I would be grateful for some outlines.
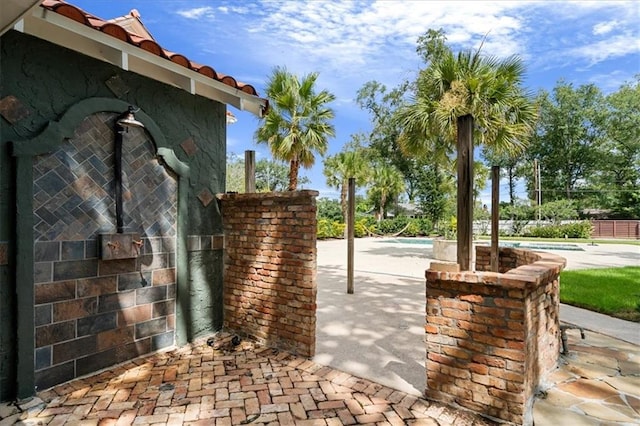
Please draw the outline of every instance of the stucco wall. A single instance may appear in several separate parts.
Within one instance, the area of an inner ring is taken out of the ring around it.
[[[224,105],[148,79],[15,31],[9,31],[0,38],[0,218],[0,306],[0,352],[3,368],[0,372],[0,399],[6,399],[14,393],[13,378],[7,375],[15,362],[15,320],[13,301],[4,294],[15,294],[15,272],[21,268],[20,261],[15,261],[16,245],[16,222],[31,220],[31,211],[20,205],[15,216],[15,163],[9,145],[13,142],[30,140],[44,131],[49,123],[60,119],[73,106],[89,98],[117,99],[136,106],[154,122],[164,144],[158,147],[172,149],[178,160],[188,166],[189,176],[182,195],[186,201],[182,221],[185,225],[185,240],[207,241],[222,233],[221,216],[213,194],[224,191],[226,123]],[[222,251],[207,244],[190,244],[185,249],[187,255],[182,266],[186,296],[179,309],[184,315],[184,323],[175,326],[186,338],[194,338],[220,328],[222,324]],[[18,305],[18,311],[34,308]]]

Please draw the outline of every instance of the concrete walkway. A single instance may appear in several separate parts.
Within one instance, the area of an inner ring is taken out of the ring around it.
[[[318,303],[317,352],[313,360],[415,395],[421,395],[425,387],[425,356],[424,331],[425,287],[424,273],[432,259],[432,246],[371,238],[355,240],[355,292],[351,295],[346,294],[346,242],[341,240],[318,242]],[[596,424],[600,421],[615,424],[635,424],[640,418],[640,324],[620,320],[562,304],[560,313],[562,322],[580,326],[587,330],[585,340],[576,339],[576,330],[568,331],[571,353],[563,359],[563,369],[548,382],[549,389],[580,379],[603,381],[602,371],[596,373],[589,368],[584,368],[575,373],[572,366],[598,364],[603,360],[594,360],[592,351],[614,349],[616,357],[623,361],[626,368],[614,367],[604,372],[610,380],[624,382],[621,388],[635,391],[616,396],[626,403],[618,406],[624,413],[618,416],[602,414],[606,417],[596,421],[597,410],[580,411],[576,407],[579,403],[557,409],[571,411],[568,415],[573,422],[564,424]],[[640,247],[624,245],[584,245],[581,251],[545,250],[566,258],[568,269],[632,265],[640,265]],[[536,405],[536,424],[558,425],[552,418],[559,413],[549,409],[555,402],[580,401],[596,396],[583,394],[573,384],[566,389],[577,391],[572,398],[552,398]],[[606,398],[613,398],[616,391],[607,388]],[[584,423],[575,423],[576,418],[573,414],[584,417]],[[639,403],[632,408],[626,402],[635,404],[636,399]],[[609,406],[601,412],[610,414]]]

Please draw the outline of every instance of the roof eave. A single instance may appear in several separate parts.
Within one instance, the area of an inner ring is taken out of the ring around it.
[[[140,48],[44,8],[34,8],[31,14],[27,13],[14,25],[14,29],[111,64],[124,70],[134,72],[155,80],[184,90],[194,95],[198,95],[248,111],[261,118],[267,110],[267,100],[242,91]]]

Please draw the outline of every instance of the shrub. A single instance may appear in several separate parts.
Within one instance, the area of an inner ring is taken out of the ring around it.
[[[332,221],[327,219],[319,219],[317,223],[317,239],[338,238],[343,238],[344,236],[345,224],[336,221]]]
[[[525,236],[544,238],[569,238],[578,238],[587,239],[591,237],[592,225],[590,221],[581,221],[568,224],[537,226],[530,229],[526,232]]]

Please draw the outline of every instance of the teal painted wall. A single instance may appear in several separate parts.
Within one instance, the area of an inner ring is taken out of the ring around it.
[[[226,144],[226,132],[225,105],[154,81],[59,47],[42,40],[10,30],[0,38],[0,100],[14,95],[29,114],[13,123],[0,116],[0,250],[6,248],[6,261],[2,264],[0,255],[0,359],[4,367],[0,370],[0,400],[8,399],[14,391],[10,365],[16,360],[12,344],[15,338],[15,318],[12,297],[15,291],[15,219],[13,159],[8,145],[13,141],[30,139],[42,132],[48,123],[59,119],[71,106],[86,98],[117,98],[138,107],[156,123],[164,137],[166,145],[161,148],[171,148],[181,162],[188,164],[190,171],[186,194],[188,208],[178,220],[186,222],[186,234],[197,236],[222,234],[221,216],[215,200],[208,202],[208,195],[224,191]],[[215,331],[222,326],[222,251],[205,248],[189,250],[186,264],[187,290],[180,302],[187,323],[183,325],[190,339]],[[115,77],[119,84],[110,88],[107,82]]]

